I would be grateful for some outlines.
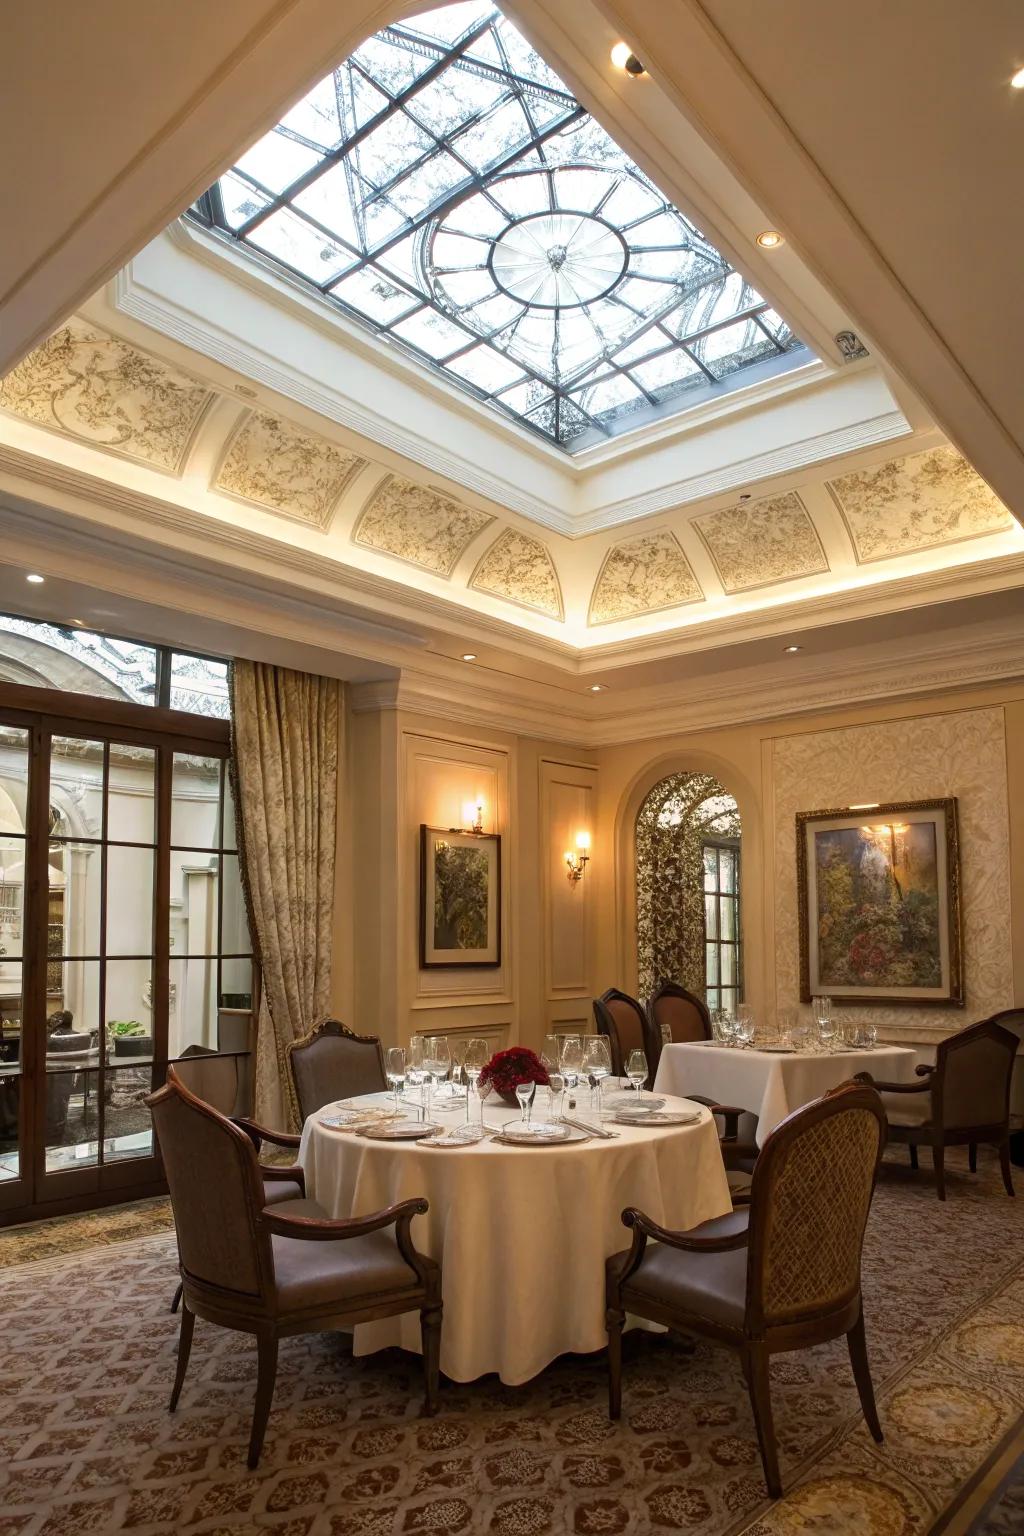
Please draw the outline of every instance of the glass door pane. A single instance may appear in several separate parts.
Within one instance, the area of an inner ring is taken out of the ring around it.
[[[0,1185],[14,1185],[24,1176],[23,1071],[23,972],[26,865],[26,823],[29,762],[29,733],[24,729],[0,723]]]

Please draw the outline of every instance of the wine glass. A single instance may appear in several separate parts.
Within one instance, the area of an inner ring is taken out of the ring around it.
[[[406,1081],[406,1051],[400,1047],[392,1047],[387,1049],[385,1063],[387,1080],[392,1089],[394,1094],[396,1114],[400,1112],[400,1095]]]
[[[737,1006],[734,1031],[737,1042],[741,1047],[749,1047],[754,1039],[756,1026],[752,1006],[745,1004]]]
[[[582,1070],[592,1082],[591,1106],[593,1109],[596,1095],[597,1106],[600,1107],[601,1081],[611,1074],[611,1058],[609,1042],[605,1036],[593,1035],[588,1037],[583,1052]]]
[[[824,996],[819,996],[812,999],[813,1013],[816,1021],[819,1039],[822,1045],[826,1050],[830,1050],[836,1036],[836,1024],[832,1017],[831,998]]]
[[[565,1036],[562,1040],[560,1058],[561,1072],[570,1093],[570,1104],[572,1092],[578,1081],[583,1065],[583,1051],[582,1042],[579,1036]]]
[[[529,1122],[529,1114],[536,1089],[536,1082],[531,1080],[526,1082],[522,1082],[517,1085],[515,1091],[521,1110],[521,1125],[526,1126]]]
[[[562,1096],[565,1084],[562,1074],[556,1071],[549,1071],[549,1078],[550,1110],[552,1120],[560,1120],[562,1109]]]
[[[559,1036],[555,1034],[545,1034],[539,1058],[549,1073],[557,1069],[560,1056],[560,1043]]]
[[[449,1048],[452,1066],[450,1095],[457,1098],[459,1088],[463,1080],[463,1069],[466,1052],[467,1043],[463,1037],[457,1036],[453,1038],[449,1036]]]
[[[648,1075],[648,1064],[646,1056],[643,1050],[637,1049],[630,1052],[626,1065],[626,1075],[642,1100],[643,1087]]]
[[[427,1036],[424,1041],[424,1068],[428,1076],[428,1108],[430,1103],[429,1091],[431,1086],[438,1090],[447,1077],[450,1066],[450,1054],[447,1037],[441,1036]]]
[[[411,1087],[419,1090],[418,1100],[420,1108],[420,1118],[425,1119],[423,1097],[423,1085],[425,1076],[424,1051],[423,1037],[415,1034],[410,1040],[406,1053],[406,1079]]]
[[[466,1119],[468,1124],[470,1116],[469,1100],[472,1093],[476,1092],[480,1076],[489,1058],[488,1042],[479,1038],[473,1038],[468,1041],[463,1060],[463,1068],[467,1081]],[[480,1119],[482,1125],[483,1117],[483,1100],[481,1096],[480,1101]]]

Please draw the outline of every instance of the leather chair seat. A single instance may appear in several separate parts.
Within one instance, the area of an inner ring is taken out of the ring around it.
[[[264,1178],[263,1182],[264,1200],[265,1206],[276,1206],[286,1201],[300,1201],[304,1199],[304,1193],[301,1187],[295,1180],[271,1179]]]
[[[882,1091],[881,1095],[883,1106],[889,1123],[894,1126],[923,1127],[931,1122],[932,1096],[928,1091],[912,1094],[890,1093]]]
[[[622,1296],[628,1312],[630,1296],[635,1295],[678,1312],[695,1314],[721,1325],[739,1330],[743,1327],[746,1306],[748,1253],[746,1246],[718,1253],[687,1252],[658,1242],[649,1242],[639,1267],[624,1285]],[[749,1206],[703,1223],[693,1234],[704,1238],[729,1236],[748,1229]],[[611,1257],[607,1262],[609,1274],[620,1274],[630,1256],[626,1251]]]
[[[415,1274],[402,1258],[392,1233],[380,1231],[338,1242],[306,1240],[272,1235],[278,1309],[282,1311],[300,1311],[330,1302],[411,1289],[420,1285]],[[329,1219],[329,1213],[312,1199],[298,1199],[275,1204],[275,1215],[311,1218],[322,1221]]]

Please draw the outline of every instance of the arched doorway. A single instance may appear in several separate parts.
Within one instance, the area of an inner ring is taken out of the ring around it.
[[[715,1007],[733,1007],[743,998],[740,895],[741,819],[736,801],[713,775],[679,770],[661,780],[647,793],[636,816],[635,839],[638,983],[640,997],[648,997],[661,982],[674,980]]]

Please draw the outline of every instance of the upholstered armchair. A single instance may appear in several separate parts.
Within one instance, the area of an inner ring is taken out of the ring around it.
[[[637,1000],[616,988],[610,988],[599,998],[593,1000],[593,1009],[598,1033],[605,1035],[609,1040],[613,1075],[623,1076],[630,1053],[634,1050],[643,1050],[647,1057],[649,1072],[646,1087],[652,1086],[658,1058],[651,1054],[653,1045],[651,1028],[645,1011]]]
[[[666,1043],[686,1043],[712,1039],[710,1014],[704,1001],[675,982],[669,981],[662,983],[648,1000],[647,1012],[659,1049]]]
[[[166,1084],[148,1098],[165,1167],[177,1234],[183,1292],[177,1368],[169,1408],[176,1409],[189,1361],[195,1317],[257,1337],[257,1384],[248,1455],[250,1469],[258,1464],[274,1392],[279,1339],[289,1336],[350,1328],[358,1323],[419,1310],[421,1318],[426,1413],[436,1412],[442,1303],[440,1266],[416,1250],[411,1237],[412,1218],[428,1210],[426,1199],[411,1199],[366,1216],[335,1221],[314,1200],[294,1199],[267,1208],[254,1144],[241,1128],[189,1092],[171,1067]]]
[[[912,1168],[918,1168],[918,1147],[927,1145],[931,1149],[938,1199],[946,1200],[944,1156],[946,1146],[968,1145],[970,1171],[976,1171],[978,1144],[993,1144],[998,1150],[1004,1186],[1013,1197],[1009,1149],[1009,1099],[1014,1060],[1019,1042],[1017,1035],[990,1018],[963,1029],[937,1045],[935,1065],[920,1065],[916,1070],[919,1082],[908,1084],[876,1081],[870,1073],[857,1073],[857,1079],[879,1090],[888,1121],[889,1140],[908,1145]]]
[[[791,1114],[768,1136],[754,1171],[749,1205],[685,1233],[664,1229],[636,1208],[623,1211],[622,1221],[633,1233],[632,1247],[606,1261],[610,1418],[621,1415],[621,1338],[626,1312],[677,1329],[704,1334],[737,1350],[750,1396],[769,1495],[780,1498],[782,1490],[770,1397],[768,1363],[770,1354],[804,1348],[845,1334],[865,1422],[877,1442],[882,1440],[867,1357],[859,1271],[864,1234],[885,1137],[885,1118],[877,1092],[863,1085],[846,1084]]]
[[[286,1054],[302,1119],[339,1099],[383,1091],[386,1085],[382,1046],[378,1037],[358,1035],[337,1020],[327,1019],[317,1024],[307,1035],[287,1045]]]

